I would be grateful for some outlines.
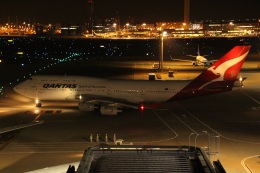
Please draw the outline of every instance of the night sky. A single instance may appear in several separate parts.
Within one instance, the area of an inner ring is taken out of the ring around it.
[[[7,23],[9,15],[11,20],[14,24],[16,16],[18,17],[19,21],[32,22],[34,21],[45,24],[50,23],[83,24],[86,22],[87,14],[87,0],[1,0],[0,11],[0,23]],[[118,12],[122,23],[127,22],[127,18],[131,17],[135,23],[154,23],[158,21],[164,22],[167,21],[183,21],[183,8],[184,0],[160,0],[156,1],[146,0],[95,0],[95,16],[100,18],[111,17],[115,17]],[[212,19],[214,20],[219,19],[255,19],[260,18],[260,0],[191,0],[190,15],[190,20],[193,21]]]

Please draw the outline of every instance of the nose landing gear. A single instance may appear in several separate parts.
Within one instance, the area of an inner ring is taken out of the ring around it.
[[[35,100],[36,106],[37,107],[41,107],[42,105],[40,101],[39,100]]]

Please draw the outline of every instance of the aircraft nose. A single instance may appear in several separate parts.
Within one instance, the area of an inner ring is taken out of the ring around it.
[[[17,85],[12,89],[17,93],[20,94],[22,89],[21,85],[19,84]]]

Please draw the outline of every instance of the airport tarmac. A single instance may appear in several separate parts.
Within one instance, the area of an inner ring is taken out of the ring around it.
[[[241,90],[237,90],[230,92],[184,100],[172,103],[162,104],[157,110],[124,110],[123,114],[118,116],[103,116],[96,112],[78,112],[76,102],[43,102],[44,106],[40,109],[35,109],[33,100],[27,99],[8,90],[8,94],[0,99],[0,103],[1,107],[0,112],[0,127],[2,128],[26,122],[30,122],[34,120],[41,120],[45,123],[15,132],[5,134],[0,136],[1,151],[0,152],[0,173],[20,173],[62,164],[76,162],[80,160],[85,149],[106,142],[106,133],[108,136],[108,143],[113,144],[114,134],[117,139],[124,139],[124,143],[131,143],[139,145],[171,145],[177,146],[186,145],[194,145],[204,148],[206,152],[209,152],[211,161],[220,160],[226,171],[232,173],[259,172],[260,168],[260,84],[260,73],[257,68],[257,63],[248,61],[240,74],[247,78],[244,83],[245,87]],[[196,77],[205,67],[200,66],[196,67],[190,66],[186,68],[183,64],[179,64],[179,69],[173,66],[175,73],[173,78],[167,77],[167,69],[163,72],[151,70],[150,67],[154,62],[114,62],[110,64],[106,63],[107,67],[121,66],[123,63],[126,66],[132,66],[126,68],[125,73],[119,73],[110,69],[110,74],[106,74],[108,78],[148,79],[148,73],[153,71],[162,75],[162,80],[167,80],[188,79]],[[99,70],[106,72],[108,68],[100,68]],[[93,137],[93,142],[89,141],[91,133]],[[98,143],[96,137],[98,133],[100,136]],[[93,70],[90,66],[87,70]],[[97,76],[92,72],[93,76]]]

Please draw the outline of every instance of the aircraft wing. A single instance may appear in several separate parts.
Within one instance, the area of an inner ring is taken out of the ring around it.
[[[196,60],[192,60],[178,59],[173,59],[171,55],[170,58],[171,56],[171,60],[176,61],[190,62],[194,62]],[[188,56],[196,57],[197,56],[187,55]]]
[[[187,55],[185,56],[195,57],[196,59],[197,55]]]
[[[139,107],[139,106],[132,103],[127,102],[125,99],[117,99],[109,97],[100,96],[96,95],[82,94],[84,95],[78,95],[77,94],[76,99],[81,100],[85,102],[96,104],[107,106],[114,106],[123,108],[129,108],[138,109]]]
[[[177,61],[190,62],[194,62],[196,60],[191,61],[193,60],[189,60],[179,59],[172,59],[170,60]]]
[[[205,57],[210,55],[201,55],[197,54],[199,55],[187,55],[185,56],[195,57],[200,56]]]
[[[25,128],[36,125],[41,124],[44,122],[42,121],[32,121],[34,122],[26,123],[22,124],[9,127],[0,129],[0,134],[1,134],[17,130]]]

